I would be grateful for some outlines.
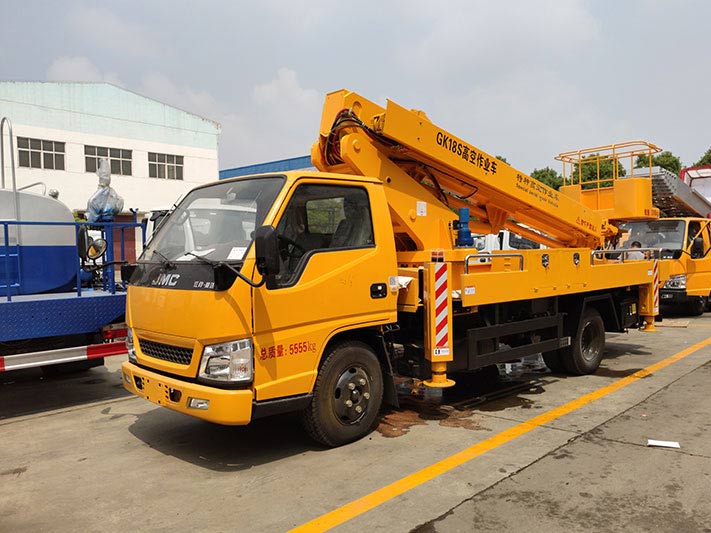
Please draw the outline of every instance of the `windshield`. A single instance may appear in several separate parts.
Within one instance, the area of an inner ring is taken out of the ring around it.
[[[631,222],[621,225],[620,228],[623,232],[620,242],[620,248],[629,248],[633,242],[638,241],[642,248],[660,248],[674,250],[683,249],[685,226],[685,222],[681,220],[656,220],[650,221]]]
[[[233,181],[200,188],[190,192],[159,226],[156,233],[139,259],[143,261],[196,261],[201,257],[214,261],[242,261],[252,241],[254,230],[262,224],[284,182],[284,177],[269,177]]]

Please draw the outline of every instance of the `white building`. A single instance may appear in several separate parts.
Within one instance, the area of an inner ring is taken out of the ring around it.
[[[98,178],[95,172],[98,158],[107,157],[110,161],[112,173],[112,186],[124,200],[124,213],[133,207],[142,212],[171,206],[182,195],[197,185],[218,179],[218,138],[220,124],[107,83],[24,82],[0,81],[0,117],[8,117],[12,123],[15,140],[14,153],[18,188],[38,182],[59,191],[59,199],[74,210],[85,211],[88,198],[97,190]],[[8,140],[4,135],[6,187],[10,187]]]

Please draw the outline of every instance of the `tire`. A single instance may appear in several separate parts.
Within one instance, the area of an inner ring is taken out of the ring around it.
[[[383,374],[377,357],[370,347],[360,342],[347,342],[336,346],[330,351],[318,374],[311,403],[302,413],[302,422],[308,434],[316,441],[330,447],[336,447],[358,440],[371,432],[377,423],[383,399]]]
[[[558,373],[564,372],[566,368],[563,362],[564,351],[568,349],[560,349],[548,352],[542,354],[544,360],[551,372]]]
[[[708,301],[707,297],[692,297],[687,304],[687,309],[688,313],[692,316],[699,316],[703,314],[706,309]]]
[[[569,373],[576,375],[582,375],[594,373],[598,368],[603,357],[605,342],[605,330],[603,321],[598,311],[594,308],[588,306],[583,314],[579,329],[573,339],[570,347],[563,352],[562,362]]]

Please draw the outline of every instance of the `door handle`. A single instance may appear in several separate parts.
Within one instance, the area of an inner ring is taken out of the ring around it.
[[[370,286],[370,295],[372,299],[376,299],[385,298],[387,295],[387,291],[388,285],[385,283],[375,283]]]

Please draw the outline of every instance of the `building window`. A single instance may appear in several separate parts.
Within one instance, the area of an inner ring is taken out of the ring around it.
[[[149,177],[154,178],[183,180],[183,170],[184,156],[164,154],[152,153],[148,152],[149,172]]]
[[[65,170],[65,143],[47,140],[43,140],[30,138],[18,137],[17,141],[18,143],[19,167],[38,168],[61,170]]]
[[[99,160],[104,158],[109,159],[111,174],[128,176],[132,176],[132,151],[123,149],[93,146],[85,146],[85,166],[86,172],[96,172]]]

